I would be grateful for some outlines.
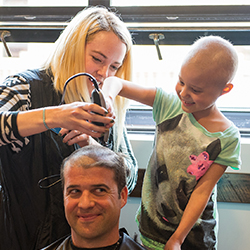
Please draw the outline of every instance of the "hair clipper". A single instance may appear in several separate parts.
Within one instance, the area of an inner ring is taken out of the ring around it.
[[[58,105],[61,105],[65,103],[64,100],[66,92],[66,88],[67,88],[69,82],[75,78],[81,76],[87,76],[93,83],[95,87],[96,88],[92,91],[91,98],[92,102],[98,104],[98,105],[103,107],[106,108],[106,103],[102,92],[98,85],[98,84],[95,78],[90,74],[83,72],[82,72],[74,75],[67,79],[67,80],[64,85],[63,91],[60,104]],[[109,130],[105,132],[105,133],[102,137],[98,138],[100,143],[104,146],[107,146],[107,142],[109,137]],[[52,128],[50,130],[57,134],[60,132],[61,128]],[[95,124],[99,126],[104,126],[104,124],[103,123],[93,122],[93,124]]]
[[[91,99],[92,103],[98,104],[98,105],[107,109],[106,102],[104,98],[104,96],[96,81],[93,81],[95,88],[92,92],[91,95]],[[99,138],[99,142],[103,145],[107,145],[107,143],[109,136],[109,130],[105,132],[104,135]],[[95,122],[91,122],[94,124],[100,126],[104,126],[104,124],[103,123]]]

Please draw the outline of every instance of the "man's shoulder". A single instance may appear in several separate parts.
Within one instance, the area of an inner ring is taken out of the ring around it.
[[[118,250],[145,250],[145,248],[138,243],[133,240],[128,234],[126,230],[122,229],[120,229],[120,236],[121,234],[123,238],[120,249]],[[60,239],[48,246],[40,250],[62,250],[71,249],[66,247],[69,246],[70,242],[70,236],[68,236]]]
[[[68,243],[69,241],[70,243],[70,240],[71,236],[66,236],[62,238],[61,238],[58,240],[54,242],[48,246],[44,248],[40,249],[43,250],[63,250],[68,248],[65,248]]]
[[[120,234],[124,235],[123,236],[122,244],[121,245],[120,250],[145,250],[145,248],[141,245],[133,240],[128,234],[126,230],[120,229]]]

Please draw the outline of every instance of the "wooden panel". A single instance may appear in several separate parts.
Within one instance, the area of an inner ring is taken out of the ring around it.
[[[130,197],[141,197],[141,191],[143,179],[145,171],[145,169],[139,169],[138,172],[138,177],[136,186],[130,195]]]
[[[247,203],[250,203],[250,174],[227,173],[225,173],[219,181],[217,186],[218,188],[218,201],[225,202]]]
[[[220,202],[225,202],[246,203],[250,203],[250,174],[227,173],[225,173],[219,181],[217,186],[218,188],[218,195],[217,200]],[[138,178],[136,187],[130,195],[130,197],[141,197],[141,190],[145,169],[139,169],[138,174]]]

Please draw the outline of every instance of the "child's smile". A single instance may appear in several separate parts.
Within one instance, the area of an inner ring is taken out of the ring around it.
[[[219,84],[216,83],[216,77],[211,76],[211,74],[207,73],[211,70],[203,71],[198,67],[200,66],[193,63],[187,63],[181,66],[181,70],[179,75],[179,79],[176,85],[176,92],[182,103],[182,110],[188,113],[192,113],[195,116],[210,114],[214,107],[217,99],[223,92],[223,87]]]
[[[195,104],[194,102],[186,101],[182,99],[181,98],[182,103],[184,106],[189,107]]]

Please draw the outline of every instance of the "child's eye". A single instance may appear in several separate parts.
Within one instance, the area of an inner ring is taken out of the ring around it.
[[[195,93],[201,93],[201,91],[199,90],[193,89],[191,90]]]
[[[184,82],[180,80],[179,79],[179,84],[182,86],[184,86]]]

